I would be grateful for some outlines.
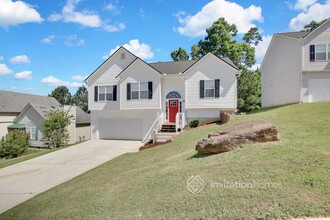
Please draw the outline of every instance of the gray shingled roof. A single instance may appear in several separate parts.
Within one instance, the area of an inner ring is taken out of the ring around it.
[[[277,33],[277,35],[289,37],[300,39],[305,37],[311,32],[309,31],[302,31],[298,32],[289,32],[281,33]]]
[[[163,74],[177,74],[182,73],[195,63],[198,61],[196,60],[191,60],[187,61],[175,61],[165,62],[149,63],[150,67],[151,66]]]
[[[169,75],[170,74],[177,74],[185,72],[188,68],[195,64],[198,60],[189,60],[187,61],[173,61],[165,62],[149,63],[150,67],[151,66],[160,72],[160,73]],[[221,59],[233,67],[237,69],[239,68],[234,64],[230,58],[226,57],[223,57],[219,59]]]
[[[38,105],[51,106],[55,107],[55,108],[60,106],[60,104],[55,98],[51,97],[36,95],[27,94],[14,92],[0,90],[0,112],[20,113],[23,109],[28,103],[38,103]]]

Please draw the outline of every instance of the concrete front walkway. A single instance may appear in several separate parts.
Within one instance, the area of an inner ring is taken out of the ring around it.
[[[91,140],[86,142],[60,150],[29,160],[0,169],[0,213],[5,211],[33,197],[38,194],[56,186],[73,178],[112,159],[127,152],[137,152],[142,143],[138,141],[101,140]]]

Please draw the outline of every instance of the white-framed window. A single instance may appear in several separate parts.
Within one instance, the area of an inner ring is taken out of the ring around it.
[[[30,135],[30,139],[33,140],[37,140],[37,129],[35,125],[35,124],[31,121],[27,123],[26,132]]]
[[[206,98],[214,98],[215,96],[215,80],[205,80],[204,83],[205,83],[204,86],[205,93],[204,93]]]
[[[323,61],[328,60],[327,55],[327,44],[318,44],[320,45],[315,45],[315,60],[318,61]]]
[[[140,99],[148,99],[148,82],[141,82],[139,83],[131,83],[131,99],[135,100]]]
[[[140,99],[148,99],[148,82],[141,82],[140,85]]]
[[[99,93],[98,96],[98,101],[113,101],[113,86],[98,86]]]
[[[131,99],[139,99],[139,83],[131,83]]]
[[[177,101],[170,101],[170,107],[177,107]]]

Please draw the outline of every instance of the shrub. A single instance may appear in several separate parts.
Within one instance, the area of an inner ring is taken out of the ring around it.
[[[14,130],[10,132],[6,135],[5,139],[1,141],[0,156],[2,158],[12,158],[17,157],[23,154],[28,150],[29,144],[29,136],[25,131]]]
[[[198,126],[200,122],[198,119],[195,119],[191,121],[190,120],[189,125],[190,127],[194,128]]]
[[[69,133],[68,129],[67,129],[70,124],[73,117],[72,115],[69,115],[69,110],[67,111],[56,110],[52,110],[48,112],[45,114],[46,118],[43,124],[43,139],[42,139],[45,143],[47,145],[51,148],[56,148],[61,147],[67,144],[69,140]]]

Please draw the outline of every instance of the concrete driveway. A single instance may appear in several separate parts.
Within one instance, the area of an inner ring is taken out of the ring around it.
[[[112,159],[125,153],[132,152],[137,152],[142,143],[139,141],[102,140],[91,140],[86,142],[51,153],[4,168],[0,169],[0,213],[5,211],[33,197],[38,194],[56,186],[73,178]]]

